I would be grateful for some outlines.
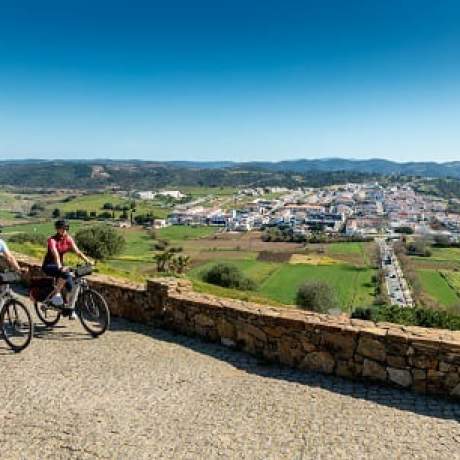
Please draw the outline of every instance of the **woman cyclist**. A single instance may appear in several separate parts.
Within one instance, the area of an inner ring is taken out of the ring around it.
[[[65,220],[59,220],[55,222],[56,234],[48,238],[48,249],[43,262],[42,269],[45,274],[57,279],[56,288],[50,296],[50,299],[57,294],[62,293],[65,305],[67,302],[67,293],[71,292],[73,285],[73,278],[68,267],[64,267],[64,255],[69,252],[73,252],[79,257],[90,265],[91,261],[79,250],[72,237],[68,234],[69,226]],[[66,290],[62,291],[65,286]]]

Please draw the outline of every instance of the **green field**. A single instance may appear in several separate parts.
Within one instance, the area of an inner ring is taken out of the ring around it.
[[[438,270],[421,269],[417,271],[424,291],[438,302],[445,307],[449,307],[460,304],[460,299],[455,291]]]
[[[367,306],[373,303],[375,286],[372,280],[375,270],[368,268],[355,267],[347,264],[338,264],[319,266],[303,264],[273,263],[247,259],[248,260],[234,260],[230,262],[240,268],[242,272],[255,281],[258,287],[254,294],[280,304],[290,305],[295,304],[297,290],[304,281],[311,280],[317,280],[329,282],[337,290],[338,307],[347,312],[358,306]],[[188,274],[192,279],[200,281],[202,272],[215,263],[209,262],[201,266],[195,268]],[[206,290],[202,284],[201,290]]]
[[[155,231],[158,238],[175,241],[182,241],[192,239],[203,238],[214,234],[218,229],[217,227],[195,226],[188,226],[176,225],[163,228]]]

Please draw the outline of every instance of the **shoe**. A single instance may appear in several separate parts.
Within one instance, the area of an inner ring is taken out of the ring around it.
[[[68,307],[64,307],[66,308],[62,308],[62,315],[69,318],[69,320],[75,320],[77,317],[75,310],[75,309]]]

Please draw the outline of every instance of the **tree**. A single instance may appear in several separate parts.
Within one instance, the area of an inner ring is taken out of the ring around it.
[[[170,267],[174,272],[178,274],[182,274],[186,271],[190,264],[191,260],[192,259],[188,256],[184,255],[178,255],[180,256],[173,257],[170,263]]]
[[[103,260],[109,257],[112,257],[118,254],[124,249],[126,242],[122,235],[121,235],[111,227],[106,225],[97,225],[95,226],[85,227],[78,231],[75,237],[77,244],[86,254],[95,259],[99,260]]]
[[[218,263],[203,274],[203,280],[208,283],[224,287],[242,290],[253,290],[256,286],[254,281],[243,274],[239,268],[234,265],[225,263]]]
[[[407,244],[407,254],[425,257],[430,257],[432,253],[426,240],[420,239],[418,239],[414,241]]]
[[[298,290],[296,300],[296,304],[302,308],[315,311],[321,313],[327,313],[330,309],[338,307],[338,302],[336,294],[333,287],[326,282],[313,280],[305,282]]]
[[[413,234],[414,232],[414,231],[411,227],[407,226],[401,226],[394,229],[395,233],[404,234],[408,235],[409,234]]]
[[[109,202],[105,203],[104,202],[103,209],[106,210],[113,210],[113,204]]]
[[[176,261],[176,254],[183,251],[181,247],[171,247],[169,242],[165,240],[161,240],[155,245],[155,249],[162,251],[154,256],[154,260],[156,264],[158,272],[167,272],[171,271],[176,272],[177,267],[184,269],[187,264],[184,265],[185,261],[183,260],[180,262]],[[188,263],[190,259],[188,258]]]
[[[59,218],[61,215],[60,209],[59,208],[55,208],[52,213],[52,217],[55,218]]]

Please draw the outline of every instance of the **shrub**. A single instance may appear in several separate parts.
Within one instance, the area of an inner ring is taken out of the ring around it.
[[[224,287],[242,290],[253,290],[256,286],[254,281],[244,275],[239,268],[233,265],[224,263],[220,263],[213,266],[202,275],[203,281],[212,284]]]
[[[122,251],[126,243],[125,239],[115,230],[111,227],[106,225],[98,225],[94,226],[83,228],[77,232],[75,238],[77,243],[81,250],[91,257],[98,260],[103,260],[118,254]]]
[[[371,320],[377,322],[389,322],[406,325],[412,325],[431,328],[438,328],[456,330],[460,330],[460,315],[451,314],[445,311],[419,307],[413,308],[402,307],[394,305],[385,305],[380,307],[358,308],[352,313],[352,318]]]
[[[296,300],[297,305],[305,309],[312,310],[321,313],[326,313],[331,309],[337,307],[338,303],[336,294],[332,286],[325,282],[319,281],[306,281],[298,290]]]
[[[47,244],[47,238],[45,235],[36,233],[18,233],[11,236],[8,240],[10,242],[23,244],[21,243],[30,243],[39,245],[44,246]]]
[[[410,235],[414,233],[414,230],[410,227],[406,226],[403,226],[395,228],[395,233]]]

